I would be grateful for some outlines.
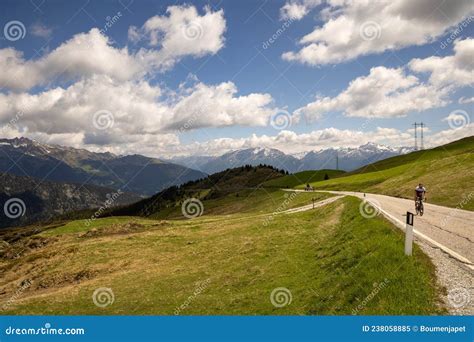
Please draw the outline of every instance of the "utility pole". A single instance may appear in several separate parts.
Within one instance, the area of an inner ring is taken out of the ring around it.
[[[415,142],[414,149],[417,150],[418,150],[417,132],[417,128],[419,125],[419,124],[415,122],[413,125],[414,127],[414,134]]]
[[[338,161],[338,151],[336,151],[336,170],[339,170]]]

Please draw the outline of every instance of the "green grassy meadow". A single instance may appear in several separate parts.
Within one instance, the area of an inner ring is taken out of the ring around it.
[[[4,302],[18,291],[18,285],[27,280],[32,282],[9,306],[3,309],[3,314],[172,315],[248,315],[261,314],[265,315],[402,314],[435,314],[444,312],[438,300],[441,289],[436,287],[434,268],[429,259],[415,246],[413,258],[403,256],[403,234],[382,217],[366,218],[359,213],[359,200],[350,196],[340,199],[324,207],[292,214],[276,213],[291,208],[311,203],[311,197],[328,198],[330,194],[289,193],[274,189],[260,189],[204,202],[204,215],[194,219],[183,219],[175,208],[158,218],[116,217],[97,219],[87,226],[83,220],[70,222],[25,238],[40,240],[42,246],[22,251],[16,259],[1,258],[0,301]],[[99,308],[93,301],[94,290],[106,288],[113,292],[113,302]],[[272,304],[271,295],[274,289],[284,288],[287,293],[286,305],[279,307]]]
[[[319,181],[323,181],[326,174],[330,179],[343,176],[346,172],[339,170],[333,170],[328,169],[328,170],[307,171],[303,171],[293,174],[287,175],[282,177],[267,181],[262,185],[266,187],[287,188],[293,188],[299,185],[304,184],[311,183]]]

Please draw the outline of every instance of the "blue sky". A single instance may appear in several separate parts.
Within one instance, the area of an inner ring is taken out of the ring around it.
[[[423,122],[428,126],[427,145],[436,145],[474,133],[471,121],[473,108],[472,61],[460,66],[462,54],[471,52],[474,29],[472,3],[460,0],[446,7],[439,1],[421,1],[418,7],[402,0],[396,6],[380,4],[336,6],[329,1],[305,0],[273,1],[194,1],[185,3],[173,1],[67,1],[34,0],[30,1],[3,1],[0,22],[4,30],[0,45],[0,63],[4,77],[0,79],[0,123],[5,137],[25,135],[42,141],[121,153],[141,153],[158,156],[181,154],[218,154],[231,149],[260,146],[276,147],[290,153],[335,146],[353,146],[370,141],[392,145],[412,144],[410,128],[413,122]],[[185,52],[170,52],[163,61],[155,62],[161,55],[150,53],[164,50],[160,41],[185,28],[170,27],[195,23],[199,38],[169,40],[172,47]],[[75,52],[70,45],[62,54],[53,52],[81,33],[96,44],[79,61],[64,65]],[[92,98],[85,88],[97,87],[106,94],[117,94],[120,86],[124,94],[109,102]],[[24,37],[19,39],[5,37],[5,27],[14,20],[25,27]],[[94,125],[92,114],[106,112],[114,124],[105,128]],[[121,73],[134,63],[148,65],[135,73]],[[145,26],[155,17],[165,24],[149,31]],[[130,61],[119,64],[114,54],[125,50]],[[343,94],[350,84],[359,79],[362,92],[356,90]],[[368,24],[376,36],[361,37],[363,27]],[[182,23],[179,14],[190,8],[196,9]],[[213,89],[219,85],[227,96],[225,103]],[[113,24],[97,35],[89,34],[93,28],[103,29],[115,17]],[[462,32],[455,32],[455,42],[445,42],[463,22]],[[397,82],[382,94],[373,89]],[[278,117],[290,120],[291,124],[284,123],[272,124]],[[171,20],[170,7],[176,8],[176,19]],[[330,21],[341,22],[340,27],[329,27]],[[135,27],[138,38],[131,37],[131,27]],[[311,53],[299,53],[311,44]],[[454,80],[446,81],[446,74],[453,75]],[[143,89],[154,86],[150,95]],[[312,33],[320,38],[303,38]],[[104,52],[109,61],[98,58]],[[146,63],[138,56],[144,51]],[[420,101],[421,94],[426,94],[426,101]],[[345,26],[351,26],[350,35],[345,30]],[[421,61],[413,67],[414,59]]]

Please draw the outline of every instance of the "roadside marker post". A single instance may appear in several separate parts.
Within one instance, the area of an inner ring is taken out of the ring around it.
[[[410,212],[407,212],[406,219],[405,241],[405,255],[410,256],[412,255],[413,233],[413,230],[414,214]]]

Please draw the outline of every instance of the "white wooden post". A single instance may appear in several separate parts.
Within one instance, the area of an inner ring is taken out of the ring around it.
[[[409,212],[407,212],[406,219],[405,241],[405,255],[411,256],[412,255],[413,235],[413,225],[414,217],[413,213]]]

